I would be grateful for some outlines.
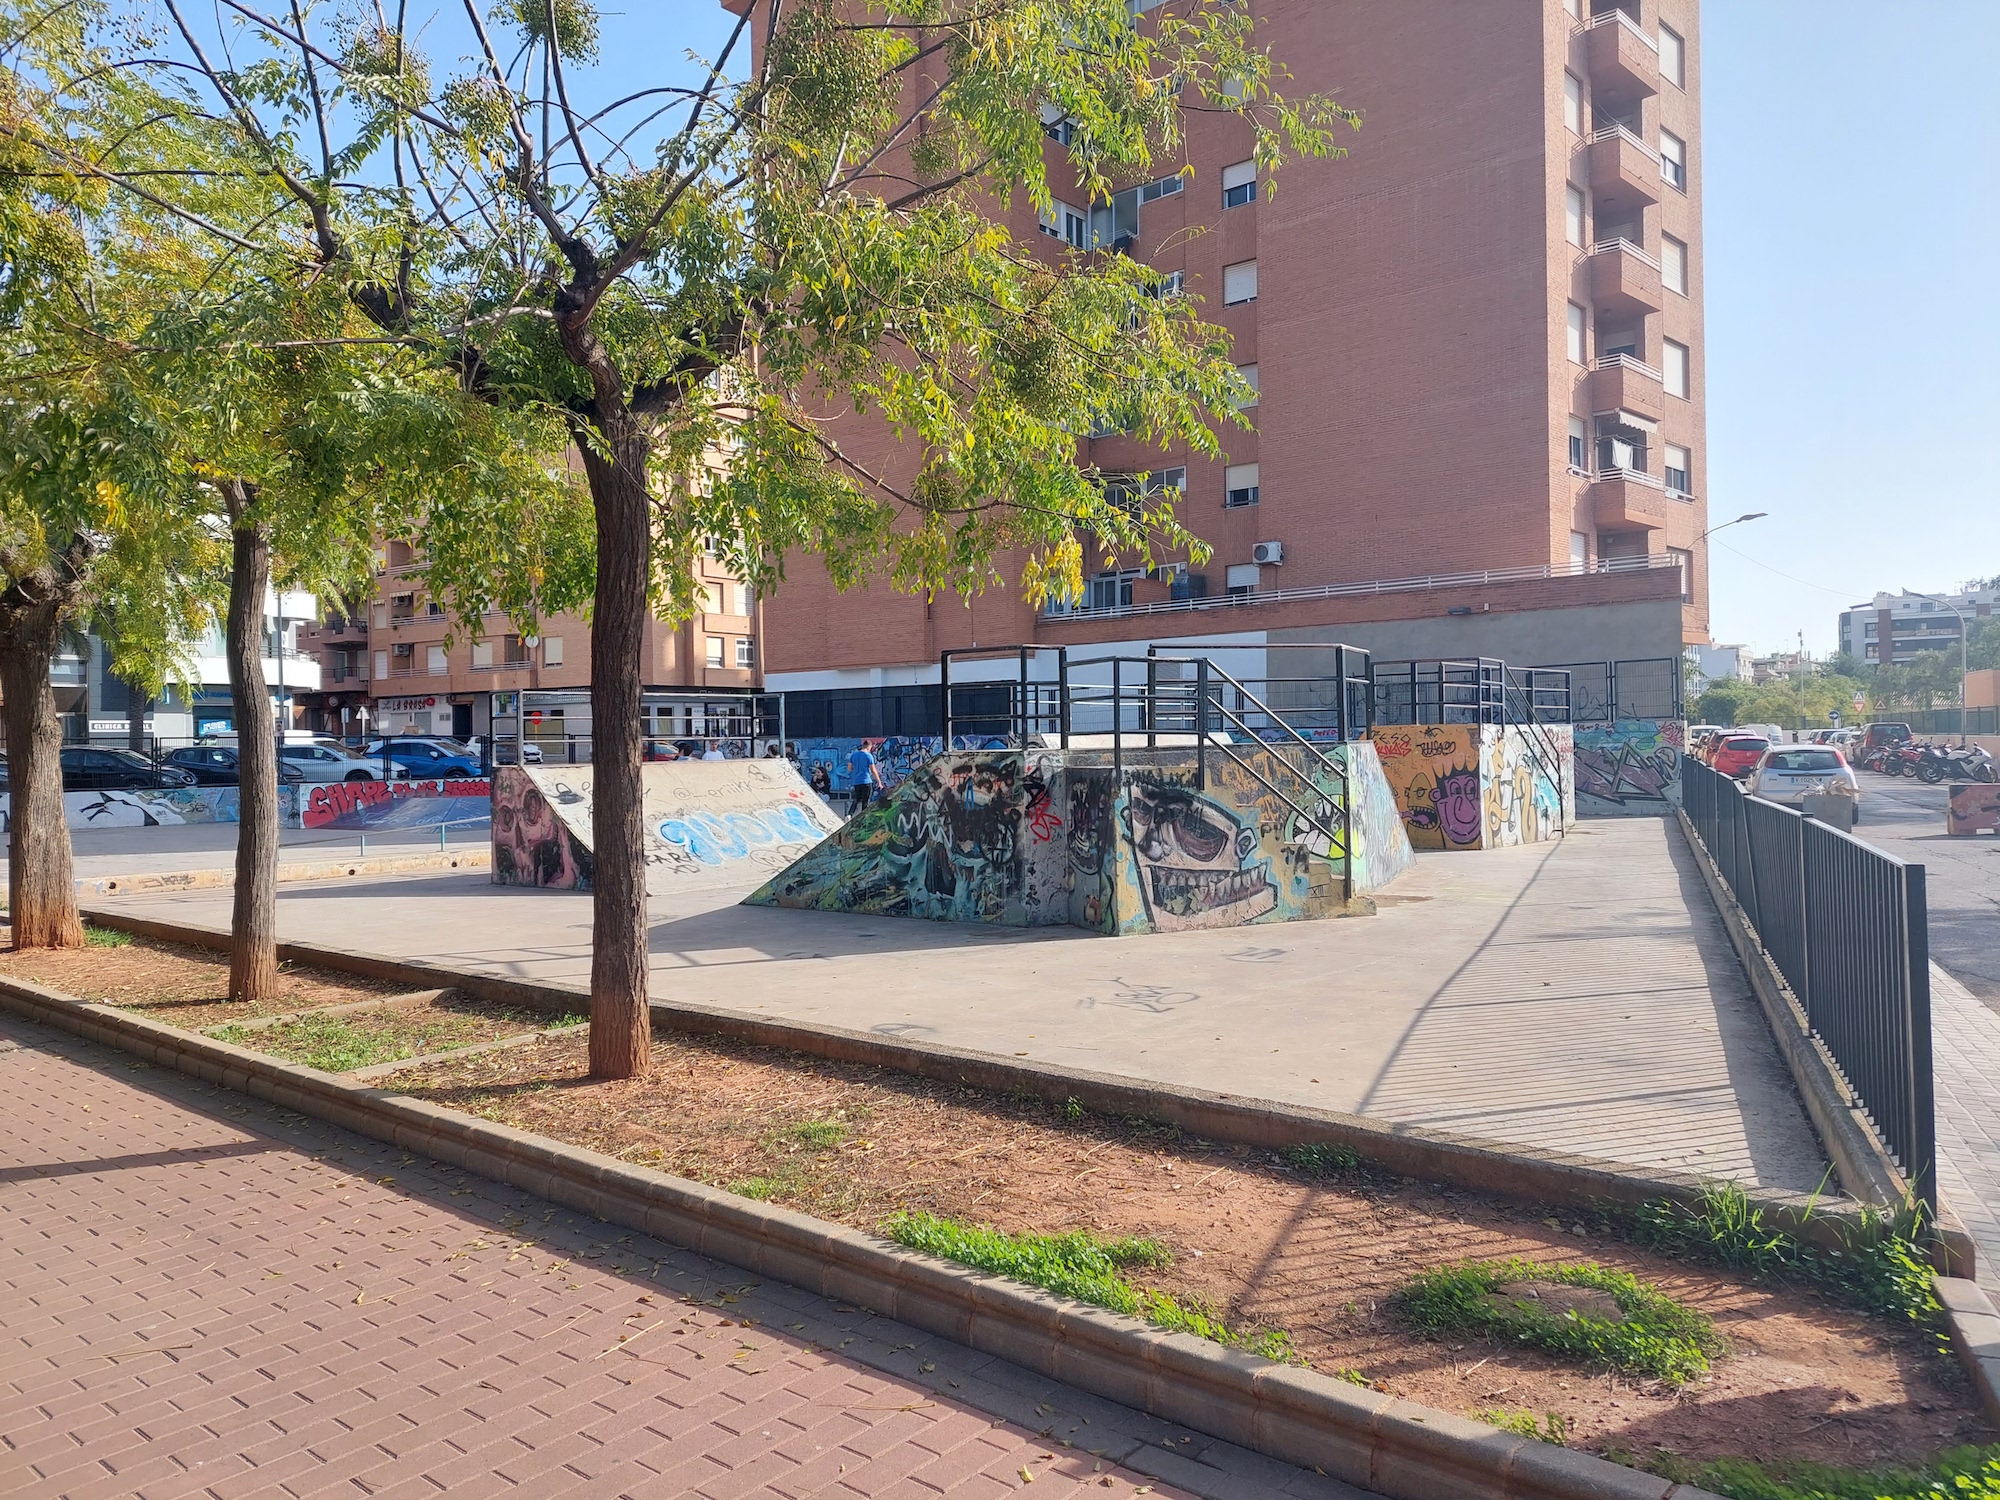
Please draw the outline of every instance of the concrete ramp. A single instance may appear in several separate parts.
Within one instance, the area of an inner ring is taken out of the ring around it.
[[[714,885],[738,885],[770,877],[838,828],[841,822],[785,759],[648,763],[642,768],[648,894],[662,895]],[[594,770],[592,766],[501,766],[493,777],[493,882],[563,889],[590,889],[593,877],[592,832]]]
[[[1346,789],[1316,761],[1310,773],[1290,756],[1266,746],[1235,746],[1235,758],[1210,749],[1203,771],[1192,748],[1127,752],[1119,766],[1103,750],[1005,750],[941,753],[749,897],[750,904],[1023,926],[1068,925],[1107,934],[1166,932],[1348,915],[1342,868],[1352,858],[1358,897],[1389,883],[1413,863],[1410,845],[1372,745],[1325,746],[1325,754],[1346,770]]]

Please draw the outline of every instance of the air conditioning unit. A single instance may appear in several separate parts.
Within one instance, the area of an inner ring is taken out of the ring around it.
[[[1273,566],[1283,564],[1283,543],[1279,541],[1263,541],[1253,544],[1252,561],[1259,565]]]

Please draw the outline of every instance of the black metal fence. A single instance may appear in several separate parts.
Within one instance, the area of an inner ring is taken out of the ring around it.
[[[1823,1045],[1929,1213],[1936,1211],[1936,1160],[1925,867],[1904,862],[1788,808],[1747,795],[1734,780],[1691,759],[1683,763],[1683,807],[1763,947],[1804,1008],[1809,1028]]]

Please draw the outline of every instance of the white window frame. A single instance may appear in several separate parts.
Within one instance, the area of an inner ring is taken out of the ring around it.
[[[449,675],[448,653],[443,645],[432,645],[427,648],[426,675]]]
[[[1174,174],[1154,180],[1140,189],[1140,201],[1142,205],[1166,197],[1178,195],[1184,191],[1186,180],[1179,174]]]
[[[1257,168],[1254,160],[1231,164],[1221,169],[1222,207],[1227,209],[1254,204],[1257,194]]]
[[[720,669],[723,665],[723,638],[718,635],[705,636],[705,665],[711,668]]]
[[[565,655],[565,643],[562,637],[548,636],[543,639],[543,664],[547,667],[558,667],[564,665]]]
[[[471,648],[471,664],[474,669],[489,669],[494,665],[493,646],[491,640],[473,641]]]
[[[1578,571],[1588,571],[1588,552],[1589,538],[1587,532],[1572,530],[1570,534],[1570,560],[1572,568]]]
[[[1583,132],[1584,106],[1584,94],[1582,80],[1572,72],[1564,71],[1564,124],[1573,133],[1581,136]]]
[[[1675,444],[1666,444],[1663,448],[1663,474],[1668,492],[1691,496],[1691,450],[1686,446]],[[1671,476],[1677,470],[1683,479],[1677,484]]]
[[[1242,508],[1258,505],[1260,501],[1260,476],[1258,463],[1226,465],[1224,508]]]
[[[755,665],[755,646],[753,637],[736,637],[735,641],[734,662],[737,669],[752,669]]]
[[[1567,304],[1566,323],[1566,349],[1569,360],[1578,365],[1587,364],[1588,348],[1588,322],[1586,310],[1579,304],[1571,302]]]
[[[1223,302],[1226,307],[1257,301],[1258,293],[1258,262],[1254,259],[1227,265],[1223,269]]]
[[[1667,552],[1668,558],[1676,565],[1680,575],[1681,585],[1681,601],[1685,604],[1693,603],[1693,554],[1690,549],[1668,547]]]
[[[1252,394],[1248,401],[1240,403],[1239,410],[1259,406],[1261,395],[1259,364],[1253,363],[1236,366],[1236,371],[1251,388]]]
[[[1658,27],[1660,70],[1662,78],[1678,87],[1685,88],[1685,39],[1679,34],[1663,24]]]
[[[1582,417],[1571,414],[1568,418],[1567,439],[1567,464],[1569,468],[1587,472],[1589,468],[1589,438],[1588,425]]]
[[[1661,361],[1663,385],[1668,394],[1687,399],[1691,397],[1691,351],[1688,346],[1669,339],[1663,339]]]
[[[1565,186],[1564,210],[1565,214],[1565,237],[1568,243],[1581,249],[1585,244],[1587,212],[1587,198],[1583,188],[1568,182]]]
[[[1689,289],[1688,245],[1672,236],[1663,234],[1661,238],[1661,249],[1660,258],[1662,273],[1662,283],[1665,288],[1685,296]]]
[[[1662,180],[1683,193],[1687,190],[1688,174],[1686,141],[1671,132],[1661,129],[1660,134],[1660,163]]]

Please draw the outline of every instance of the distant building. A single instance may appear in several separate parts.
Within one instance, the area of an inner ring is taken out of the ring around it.
[[[1839,647],[1865,665],[1908,665],[1920,651],[1958,646],[1961,636],[1961,614],[1975,620],[1991,617],[2000,601],[2000,588],[1984,589],[1932,596],[1903,592],[1899,594],[1878,593],[1871,604],[1857,604],[1839,615]],[[1890,643],[1885,656],[1884,642]]]
[[[1687,651],[1694,663],[1699,689],[1719,680],[1752,680],[1751,656],[1747,647],[1742,645],[1692,645]]]

